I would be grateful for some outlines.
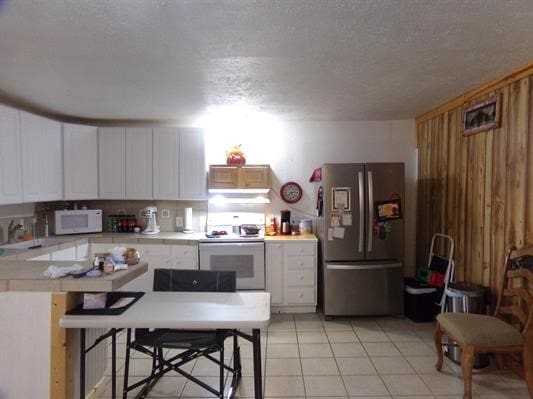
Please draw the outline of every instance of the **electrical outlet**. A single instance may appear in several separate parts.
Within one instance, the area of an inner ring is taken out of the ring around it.
[[[176,217],[176,227],[179,228],[183,228],[183,217]]]
[[[168,209],[162,209],[161,212],[161,218],[165,219],[170,218],[170,210]]]

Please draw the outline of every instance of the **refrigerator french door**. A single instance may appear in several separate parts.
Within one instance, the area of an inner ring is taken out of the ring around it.
[[[321,240],[322,262],[321,266],[320,299],[325,316],[350,315],[397,314],[402,312],[403,302],[403,270],[404,224],[401,212],[404,205],[404,165],[400,163],[368,163],[366,164],[327,164],[322,166],[322,179],[324,200],[323,215],[319,222],[319,235]],[[383,205],[387,211],[394,210],[394,214],[382,215]]]

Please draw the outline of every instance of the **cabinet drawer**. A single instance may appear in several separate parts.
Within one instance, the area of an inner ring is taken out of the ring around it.
[[[196,258],[179,258],[173,257],[171,261],[172,265],[173,268],[180,269],[198,269],[198,264]]]
[[[309,269],[314,270],[316,266],[315,257],[313,256],[288,256],[286,259],[288,269]]]
[[[194,245],[172,245],[171,248],[171,255],[173,258],[188,259],[197,259],[198,247]]]
[[[310,287],[311,288],[291,288],[286,290],[285,295],[285,301],[287,305],[300,304],[298,305],[305,304],[310,304],[315,305],[315,289]]]
[[[315,253],[316,243],[292,243],[286,245],[286,253],[289,255],[313,255],[314,257]]]
[[[287,286],[309,286],[314,287],[315,283],[315,275],[314,270],[305,269],[303,270],[288,270],[286,273],[286,278],[287,278],[286,282]]]
[[[109,252],[110,249],[116,246],[118,246],[112,243],[91,243],[89,249],[90,247],[90,254],[101,253]]]
[[[141,254],[141,257],[145,257],[162,256],[170,257],[171,253],[171,249],[169,245],[164,245],[140,244],[142,245],[137,244],[135,247],[138,249]],[[126,247],[129,245],[125,245]]]

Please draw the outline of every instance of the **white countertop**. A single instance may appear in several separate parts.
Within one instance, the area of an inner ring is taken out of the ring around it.
[[[122,314],[109,316],[77,315],[65,315],[59,320],[59,325],[64,328],[161,328],[184,329],[260,329],[268,327],[270,319],[270,294],[265,292],[247,292],[225,293],[197,292],[148,292]]]

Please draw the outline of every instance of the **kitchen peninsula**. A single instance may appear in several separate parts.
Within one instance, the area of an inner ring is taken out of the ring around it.
[[[7,255],[0,259],[0,354],[0,398],[41,398],[48,397],[57,399],[74,397],[77,388],[75,385],[77,369],[77,332],[60,328],[58,322],[59,318],[81,301],[81,293],[95,291],[104,292],[115,291],[147,271],[148,265],[144,261],[125,270],[95,278],[74,278],[70,276],[59,279],[51,280],[43,276],[43,271],[51,264],[58,266],[71,266],[74,260],[64,261],[52,260],[38,261],[16,260],[28,256],[34,256],[36,251],[42,253],[56,247],[52,247],[33,250],[9,250]],[[94,386],[100,381],[106,364],[105,349],[102,345],[103,349],[97,359],[101,372],[90,375]],[[91,262],[75,260],[78,264],[89,266]]]
[[[155,235],[145,235],[129,233],[101,233],[66,236],[52,236],[41,241],[43,248],[29,249],[6,249],[4,256],[0,257],[0,350],[5,355],[0,360],[0,369],[8,371],[0,375],[0,397],[43,397],[43,392],[50,392],[49,398],[66,398],[77,397],[77,361],[78,345],[77,332],[59,328],[58,320],[81,299],[81,292],[126,290],[137,291],[151,278],[150,274],[156,266],[183,269],[198,269],[198,240],[205,237],[205,233],[185,234],[177,232],[162,232]],[[272,312],[302,311],[314,312],[316,308],[316,273],[317,239],[311,234],[292,236],[288,235],[266,236],[266,291],[271,293]],[[107,251],[114,246],[131,246],[140,250],[142,263],[123,271],[93,279],[88,278],[74,279],[70,277],[54,280],[45,279],[41,273],[51,264],[59,265],[88,264],[91,254]],[[86,384],[88,397],[97,392],[103,369],[97,374],[90,366],[87,370]],[[88,331],[88,342],[103,333],[95,330],[93,335]]]

